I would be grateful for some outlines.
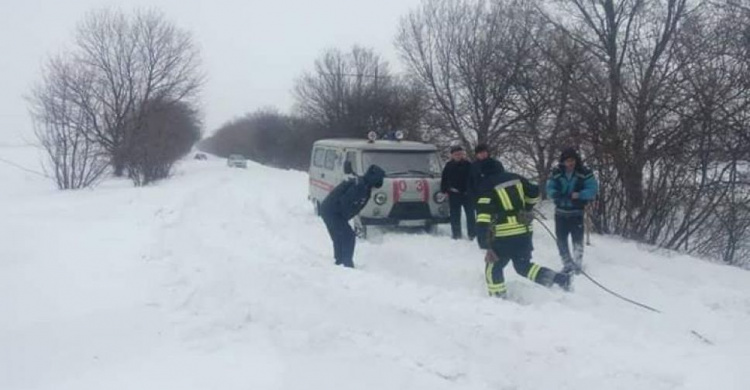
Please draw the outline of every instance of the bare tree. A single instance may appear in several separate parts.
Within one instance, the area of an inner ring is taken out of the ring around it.
[[[381,59],[373,50],[355,46],[348,54],[335,49],[326,51],[315,63],[313,72],[305,73],[296,83],[294,91],[297,110],[301,116],[327,129],[332,136],[352,136],[363,137],[369,130],[386,131],[399,129],[411,134],[419,126],[420,93],[407,83],[391,74],[387,63]]]
[[[202,150],[224,157],[234,154],[240,154],[259,163],[281,168],[308,169],[312,147],[315,140],[330,135],[327,129],[323,128],[318,124],[302,118],[285,115],[272,108],[267,108],[250,113],[223,125],[210,137],[202,142],[199,146]]]
[[[718,2],[678,0],[552,0],[531,2],[464,0],[425,0],[421,7],[402,20],[397,43],[411,75],[430,93],[426,125],[432,140],[442,144],[487,142],[510,159],[510,164],[544,180],[562,146],[579,146],[597,173],[602,188],[593,206],[595,227],[600,231],[620,234],[645,242],[718,258],[735,265],[748,254],[750,238],[750,135],[750,2],[743,0]]]
[[[73,89],[79,106],[89,117],[90,128],[87,134],[110,153],[116,176],[122,174],[128,166],[137,141],[149,138],[138,133],[145,131],[144,119],[147,114],[146,105],[153,100],[167,104],[175,102],[194,102],[204,79],[199,69],[199,56],[190,34],[178,28],[166,20],[162,14],[154,11],[139,11],[129,16],[112,10],[100,10],[87,15],[77,29],[73,60],[76,66],[86,70],[93,79],[90,85],[74,85]]]
[[[655,209],[648,196],[659,194],[643,186],[647,181],[655,178],[646,173],[650,170],[658,174],[666,167],[658,160],[679,142],[681,127],[677,126],[672,113],[684,97],[677,93],[680,63],[675,60],[677,36],[688,11],[687,0],[652,1],[648,0],[599,1],[563,0],[556,2],[570,19],[556,23],[573,39],[580,43],[596,62],[587,79],[576,88],[582,109],[581,117],[590,120],[589,141],[594,152],[601,161],[611,162],[615,169],[616,181],[605,178],[604,182],[613,185],[603,187],[601,206],[625,211],[607,214],[618,218],[614,224],[617,231],[634,238],[645,238],[652,223]],[[599,213],[607,213],[606,209],[600,209]]]
[[[477,143],[487,143],[496,150],[500,148],[503,137],[513,125],[525,119],[527,113],[519,102],[514,87],[522,82],[522,71],[527,66],[533,41],[524,28],[535,15],[529,1],[425,0],[420,8],[412,12],[401,21],[396,44],[411,76],[420,82],[428,94],[429,101],[428,130],[441,135],[444,142],[458,142],[467,147]]]
[[[580,143],[588,149],[598,169],[602,189],[595,210],[599,228],[662,246],[720,258],[730,263],[736,263],[738,251],[748,250],[740,243],[748,239],[747,210],[749,189],[741,180],[749,157],[746,135],[749,103],[747,47],[748,13],[737,3],[635,0],[617,2],[604,0],[598,1],[561,0],[548,3],[558,7],[557,12],[548,13],[546,17],[585,50],[582,56],[585,77],[573,80],[572,117],[581,124]],[[558,20],[548,15],[558,14],[561,9],[568,18]]]
[[[95,185],[105,172],[109,164],[109,158],[99,144],[86,136],[91,124],[89,117],[77,103],[74,88],[92,84],[92,77],[84,70],[75,67],[63,56],[50,59],[44,66],[44,78],[40,84],[34,88],[29,99],[36,135],[47,156],[45,168],[55,180],[59,189],[77,189]]]
[[[682,69],[685,81],[683,93],[691,98],[680,109],[685,121],[693,125],[690,154],[696,162],[692,171],[695,178],[684,187],[691,190],[680,208],[682,215],[668,240],[664,240],[663,245],[723,259],[729,264],[740,264],[750,253],[744,242],[750,241],[750,183],[747,179],[748,165],[750,158],[750,140],[745,135],[750,122],[748,115],[750,107],[750,62],[747,54],[750,43],[747,39],[750,23],[750,13],[735,4],[724,5],[707,3],[690,20],[682,39],[681,60],[690,63]]]
[[[130,147],[129,154],[128,175],[136,185],[146,185],[155,181],[169,177],[172,168],[175,162],[187,154],[201,137],[201,123],[197,111],[188,104],[183,102],[167,102],[155,100],[147,103],[140,114],[140,130],[133,135],[135,138]]]
[[[510,127],[503,137],[503,154],[510,157],[508,165],[525,172],[532,177],[538,177],[540,183],[545,183],[551,170],[556,165],[560,150],[567,146],[580,145],[581,124],[574,121],[574,87],[580,83],[586,70],[585,52],[581,45],[538,17],[524,27],[527,35],[534,37],[534,43],[529,52],[528,66],[522,67],[520,81],[513,87],[519,100],[519,105],[526,114],[524,119]],[[543,195],[546,187],[542,186]]]

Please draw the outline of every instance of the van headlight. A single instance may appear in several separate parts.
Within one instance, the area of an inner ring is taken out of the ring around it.
[[[436,192],[433,196],[434,201],[437,203],[442,203],[446,201],[447,197],[447,196],[445,193],[441,192]]]
[[[373,198],[374,202],[379,205],[382,205],[386,203],[388,199],[386,194],[383,192],[379,192],[375,194]]]

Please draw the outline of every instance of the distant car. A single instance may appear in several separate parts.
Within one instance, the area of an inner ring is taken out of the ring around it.
[[[246,168],[247,168],[247,162],[245,157],[241,155],[235,154],[229,156],[227,162],[227,166],[231,167]]]
[[[207,160],[207,158],[206,154],[202,153],[196,153],[194,157],[194,159],[199,160]]]

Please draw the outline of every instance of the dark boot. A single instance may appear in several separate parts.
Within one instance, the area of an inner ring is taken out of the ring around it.
[[[540,267],[535,276],[534,274],[526,276],[532,280],[537,283],[546,287],[551,287],[554,282],[554,278],[556,274],[555,272],[545,267]]]
[[[556,284],[566,291],[570,292],[572,289],[572,277],[570,273],[559,272],[561,273],[556,273],[553,279],[554,284]]]
[[[575,263],[576,262],[570,262],[565,264],[561,272],[570,275],[574,275],[572,274],[578,275],[581,273],[582,269],[580,265]]]

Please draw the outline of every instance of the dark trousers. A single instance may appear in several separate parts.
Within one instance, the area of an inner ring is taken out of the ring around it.
[[[335,261],[336,265],[342,265],[348,267],[353,268],[353,257],[356,239],[355,234],[348,222],[343,216],[336,214],[323,214],[322,217],[333,243]]]
[[[451,192],[449,195],[450,217],[452,233],[453,238],[462,238],[461,218],[462,208],[466,215],[467,227],[467,235],[472,239],[476,236],[475,229],[475,208],[470,196],[464,194]]]
[[[564,272],[569,272],[577,270],[582,264],[583,251],[584,227],[583,215],[572,215],[556,214],[555,219],[555,226],[558,250],[564,265]],[[573,252],[572,256],[569,248],[568,239],[570,236],[572,238]]]
[[[496,262],[486,264],[485,274],[488,291],[491,296],[504,295],[506,291],[503,269],[511,261],[515,270],[518,274],[529,279],[534,282],[548,287],[552,285],[555,277],[555,272],[545,267],[543,267],[531,261],[531,252],[525,253],[519,253],[511,255],[504,255],[493,249],[498,259]]]

